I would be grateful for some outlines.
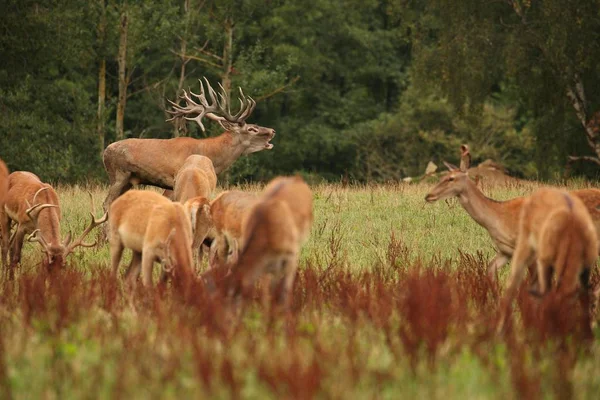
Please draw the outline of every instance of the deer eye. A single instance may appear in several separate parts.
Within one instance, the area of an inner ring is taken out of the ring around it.
[[[456,179],[453,177],[449,177],[448,180],[450,182],[454,181]]]
[[[248,130],[248,132],[254,133],[258,133],[258,129],[254,127],[250,127],[246,130]]]

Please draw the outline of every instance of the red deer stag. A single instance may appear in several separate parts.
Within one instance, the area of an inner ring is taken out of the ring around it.
[[[516,247],[511,262],[511,272],[506,290],[500,304],[500,318],[498,328],[498,334],[503,330],[505,320],[510,310],[512,301],[524,276],[526,268],[534,262],[537,264],[537,289],[530,290],[535,294],[542,296],[551,288],[553,273],[556,277],[555,287],[558,294],[564,298],[579,293],[583,311],[586,316],[585,326],[589,330],[589,300],[588,287],[591,270],[595,265],[598,254],[598,236],[588,211],[584,204],[578,197],[556,189],[544,188],[537,191],[524,201],[520,214],[519,229]]]
[[[58,196],[52,186],[42,182],[34,173],[19,171],[9,174],[9,187],[4,208],[0,213],[0,225],[3,243],[2,250],[2,256],[5,261],[9,246],[11,247],[11,257],[9,275],[13,277],[13,269],[20,261],[23,242],[26,234],[31,234],[27,240],[40,243],[46,255],[49,264],[63,265],[66,257],[78,246],[91,247],[96,244],[83,243],[83,240],[94,228],[107,220],[107,213],[97,220],[91,212],[92,219],[90,224],[78,239],[73,241],[70,232],[62,243],[61,240],[60,228],[61,212]],[[13,221],[17,226],[9,244],[9,234]],[[95,206],[92,197],[92,212]]]
[[[497,201],[486,197],[470,178],[468,173],[460,170],[451,164],[445,163],[450,171],[440,181],[427,195],[425,199],[429,203],[457,196],[459,202],[467,212],[476,222],[487,230],[496,248],[497,253],[488,266],[488,272],[490,277],[494,278],[498,269],[505,265],[512,256],[516,246],[519,226],[518,222],[521,210],[527,197],[520,197],[505,201]],[[569,192],[582,200],[588,210],[600,235],[600,190],[594,189],[582,189]]]
[[[166,279],[165,270],[172,270],[186,281],[192,276],[192,221],[194,216],[204,204],[203,197],[190,199],[184,204],[173,202],[160,194],[150,191],[132,190],[121,196],[111,204],[109,222],[110,232],[109,236],[112,270],[112,274],[116,277],[123,250],[128,247],[133,253],[131,262],[126,272],[125,278],[128,283],[132,284],[141,272],[144,286],[152,286],[152,267],[155,261],[160,261],[163,267],[162,279]]]
[[[274,148],[270,141],[275,135],[274,129],[263,127],[245,122],[254,110],[256,103],[252,98],[245,96],[240,88],[240,109],[234,116],[230,111],[230,98],[222,87],[218,95],[205,77],[209,98],[207,100],[204,86],[200,80],[201,94],[197,94],[184,92],[181,98],[185,100],[187,106],[183,107],[173,102],[172,118],[184,118],[195,121],[204,130],[202,119],[206,117],[220,124],[225,132],[215,138],[197,139],[186,137],[167,139],[126,139],[113,143],[106,148],[103,155],[104,163],[110,182],[109,192],[104,203],[105,210],[118,197],[137,184],[147,184],[169,189],[173,189],[175,176],[189,156],[193,154],[204,155],[212,160],[216,175],[228,168],[242,155]],[[197,97],[198,102],[194,101],[191,96]]]
[[[286,310],[289,305],[289,298],[297,270],[300,250],[309,235],[313,220],[313,198],[311,190],[301,177],[276,177],[266,188],[258,203],[253,207],[244,225],[244,244],[237,262],[232,269],[230,277],[229,295],[236,297],[249,293],[258,279],[268,274],[272,275],[271,292],[280,308]]]

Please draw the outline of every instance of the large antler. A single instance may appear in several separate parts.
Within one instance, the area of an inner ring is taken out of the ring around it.
[[[90,213],[91,217],[91,221],[80,237],[76,240],[71,242],[71,233],[68,234],[64,242],[65,249],[64,253],[65,257],[69,254],[74,251],[75,248],[79,246],[84,247],[92,247],[96,245],[97,241],[90,243],[86,243],[82,240],[96,227],[107,221],[108,217],[108,210],[104,215],[97,220],[94,215],[95,206],[93,196],[91,192],[88,192],[91,200],[91,207],[92,211]]]
[[[200,83],[201,93],[197,94],[183,90],[183,94],[178,97],[186,101],[186,106],[182,107],[178,103],[168,100],[173,105],[173,111],[166,110],[174,116],[166,120],[168,121],[182,117],[188,120],[196,121],[203,131],[205,130],[202,120],[205,116],[212,120],[219,121],[226,120],[232,123],[244,123],[246,119],[250,116],[256,106],[256,102],[249,96],[244,95],[242,89],[238,88],[240,94],[238,98],[240,102],[240,110],[234,115],[231,114],[230,107],[230,97],[221,84],[219,84],[220,92],[217,94],[210,84],[207,78],[203,77],[207,86],[210,102],[206,99],[206,92],[202,80],[199,80]],[[195,102],[190,96],[190,94],[198,99],[199,103]],[[194,117],[188,117],[189,114],[199,114]]]

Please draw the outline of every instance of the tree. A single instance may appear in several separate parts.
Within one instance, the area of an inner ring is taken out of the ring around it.
[[[514,93],[514,97],[533,118],[540,122],[537,133],[539,145],[547,143],[558,152],[564,152],[570,129],[554,132],[547,132],[569,124],[576,119],[583,128],[583,137],[592,155],[570,157],[570,160],[588,160],[600,165],[600,130],[598,125],[600,101],[600,78],[600,23],[597,0],[547,0],[543,1],[509,0],[492,2],[483,0],[469,0],[458,2],[447,0],[431,0],[428,16],[419,21],[415,38],[416,59],[414,67],[422,81],[439,81],[441,88],[459,110],[478,111],[490,94],[505,91]]]

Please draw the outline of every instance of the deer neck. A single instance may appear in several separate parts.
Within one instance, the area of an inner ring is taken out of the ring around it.
[[[60,239],[61,239],[60,230],[60,219],[57,213],[55,208],[47,208],[40,211],[38,218],[38,227],[42,236],[46,241],[50,247],[55,247],[57,248],[61,246]]]
[[[247,147],[238,136],[240,135],[235,135],[228,131],[227,131],[216,137],[204,139],[199,141],[198,146],[197,153],[202,154],[210,158],[214,166],[216,175],[226,170],[243,154]]]
[[[466,188],[458,197],[459,202],[471,217],[479,224],[488,230],[495,230],[498,228],[499,222],[502,216],[499,203],[485,196],[474,183],[469,180],[467,183]]]

